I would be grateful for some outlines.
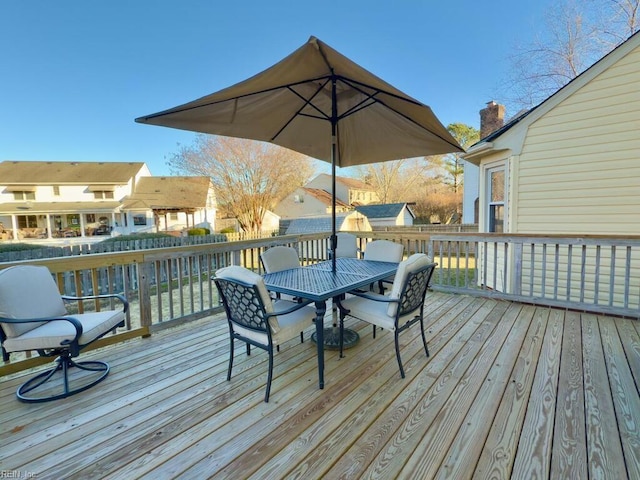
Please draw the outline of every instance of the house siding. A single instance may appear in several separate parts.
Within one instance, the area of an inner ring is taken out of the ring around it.
[[[640,97],[640,48],[636,48],[627,55],[545,114],[529,127],[518,163],[517,185],[511,187],[518,193],[510,212],[516,220],[512,225],[516,233],[612,234],[640,234],[640,224],[637,213],[640,209]]]

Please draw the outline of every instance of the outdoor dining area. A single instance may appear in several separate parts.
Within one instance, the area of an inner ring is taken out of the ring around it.
[[[220,268],[210,281],[226,292],[222,279],[246,289],[239,297],[257,308],[253,325],[233,324],[237,310],[226,304],[224,312],[97,349],[80,351],[81,362],[108,362],[111,371],[101,382],[65,398],[36,403],[18,402],[15,391],[47,366],[3,377],[0,383],[0,439],[0,469],[46,478],[636,478],[640,472],[637,424],[634,420],[640,401],[636,384],[640,338],[636,320],[526,304],[484,297],[420,291],[419,309],[408,317],[425,325],[402,329],[396,322],[408,316],[388,310],[399,284],[402,298],[411,275],[435,266],[425,254],[404,255],[401,262],[370,259],[375,252],[389,255],[391,242],[369,243],[363,252],[344,247],[339,238],[337,252],[354,251],[356,255],[333,259],[305,265],[295,256],[281,254],[297,249],[273,246],[262,252],[265,267],[261,274],[236,266]],[[323,340],[336,330],[351,331],[358,339],[343,350]],[[289,324],[285,314],[275,317],[262,314],[287,310],[283,305],[305,313]],[[414,275],[420,285],[428,286],[429,276]],[[376,308],[375,297],[388,301]]]

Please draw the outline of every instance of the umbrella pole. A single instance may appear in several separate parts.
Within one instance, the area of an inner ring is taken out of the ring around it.
[[[332,272],[336,273],[336,252],[337,246],[336,223],[336,173],[337,137],[337,104],[336,81],[335,75],[332,75],[332,105],[331,128],[331,154],[332,176],[332,233],[330,241],[331,242]]]

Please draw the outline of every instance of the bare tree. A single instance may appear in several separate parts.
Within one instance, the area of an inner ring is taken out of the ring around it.
[[[517,49],[511,59],[512,66],[510,79],[505,87],[507,94],[504,102],[510,104],[509,110],[516,111],[530,108],[550,96],[639,29],[638,8],[640,0],[562,0],[546,13],[544,34],[538,37],[530,44]]]
[[[199,134],[191,146],[180,146],[179,151],[171,156],[168,162],[172,173],[210,176],[215,190],[218,205],[237,219],[242,229],[246,231],[257,231],[261,229],[265,213],[280,200],[308,181],[314,171],[313,162],[310,158],[293,151],[266,143],[240,139]]]
[[[605,48],[609,50],[613,48],[625,40],[639,29],[640,25],[640,19],[638,16],[640,4],[640,0],[609,0],[605,2],[598,0],[592,0],[593,3],[604,3],[602,11],[598,12],[597,17],[597,29],[602,32],[602,39],[605,44]]]
[[[425,168],[417,159],[404,159],[398,160],[366,165],[359,167],[359,175],[360,179],[374,188],[382,204],[408,201],[408,195],[415,187],[419,185],[424,174]]]

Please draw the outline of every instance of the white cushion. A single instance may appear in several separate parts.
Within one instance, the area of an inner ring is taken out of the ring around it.
[[[237,280],[250,285],[256,285],[260,294],[260,296],[265,306],[265,310],[269,313],[273,312],[273,308],[271,299],[265,285],[262,277],[258,274],[240,266],[229,266],[218,270],[215,272],[215,276],[222,279]]]
[[[367,244],[364,254],[364,259],[373,261],[400,262],[403,257],[404,247],[400,244],[386,240],[377,240]]]
[[[356,258],[358,249],[357,248],[357,238],[355,235],[347,233],[337,233],[337,245],[335,254],[337,258],[343,257],[350,258]]]
[[[43,323],[19,336],[6,339],[3,345],[7,352],[11,352],[44,349],[52,349],[60,347],[62,342],[74,340],[76,333],[75,327],[69,322],[61,320]],[[124,319],[125,315],[123,311],[109,311],[93,312],[81,314],[67,315],[78,320],[82,324],[83,332],[79,339],[78,345],[82,346],[87,344],[114,328]]]
[[[293,247],[281,246],[276,246],[264,251],[261,255],[261,257],[266,273],[271,273],[280,271],[299,267],[300,263],[297,251]]]
[[[360,297],[355,296],[342,301],[341,304],[350,311],[349,315],[390,331],[395,331],[396,327],[395,320],[395,316],[388,315],[388,303],[376,301]],[[411,314],[400,318],[399,324],[403,324],[415,315]],[[382,299],[389,299],[386,296],[370,292],[366,293],[371,296],[378,297]]]
[[[417,253],[410,256],[407,260],[400,262],[395,277],[391,291],[390,296],[391,299],[399,299],[402,292],[403,283],[404,283],[409,273],[416,271],[433,262],[432,259],[424,253]],[[398,303],[390,303],[388,306],[388,315],[393,317],[397,314]]]
[[[0,271],[0,317],[15,319],[32,319],[65,316],[67,312],[57,286],[47,267],[31,265],[9,267]],[[7,337],[12,338],[19,336],[42,325],[41,323],[33,323],[15,324],[3,323],[2,327]]]

